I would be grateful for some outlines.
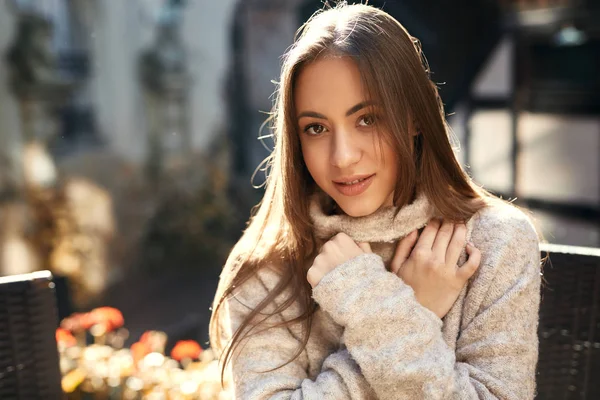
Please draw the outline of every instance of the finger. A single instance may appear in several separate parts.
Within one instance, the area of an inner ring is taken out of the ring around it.
[[[393,258],[391,264],[391,272],[396,274],[400,268],[409,257],[414,246],[418,238],[418,234],[417,230],[415,230],[403,238],[398,244]]]
[[[464,247],[465,249],[466,235],[467,232],[465,224],[459,224],[455,226],[451,241],[448,246],[446,253],[446,264],[454,266],[457,264]]]
[[[433,244],[432,250],[437,259],[442,260],[446,260],[446,255],[448,247],[453,235],[454,229],[454,223],[448,221],[444,221],[442,225],[440,226]]]
[[[457,277],[462,280],[465,281],[472,277],[479,267],[481,260],[481,252],[470,243],[469,243],[466,248],[468,256],[469,256],[467,262],[457,269]]]
[[[342,243],[350,241],[352,241],[352,240],[347,234],[343,232],[339,232],[330,240],[335,242]]]
[[[371,247],[369,243],[367,242],[359,242],[358,245],[364,253],[372,253]]]
[[[317,282],[317,272],[315,268],[311,267],[307,272],[307,280],[311,286],[312,287],[314,288]]]
[[[353,246],[359,247],[359,246],[351,237],[346,234],[342,232],[336,234],[332,240],[330,240],[332,249],[335,248],[337,249],[355,247]]]
[[[440,219],[435,218],[429,221],[429,222],[422,232],[417,243],[416,247],[421,247],[425,249],[431,250],[438,231],[440,227]]]

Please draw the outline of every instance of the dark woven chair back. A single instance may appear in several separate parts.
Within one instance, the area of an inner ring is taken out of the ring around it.
[[[0,400],[30,400],[39,399],[58,400],[62,398],[61,379],[55,333],[57,326],[56,302],[51,274],[47,270],[28,274],[0,278]]]
[[[552,245],[542,245],[542,257],[548,256],[549,260],[545,263],[543,271],[543,281],[539,331],[540,349],[537,378],[538,392],[537,400],[563,399],[600,399],[600,249]]]

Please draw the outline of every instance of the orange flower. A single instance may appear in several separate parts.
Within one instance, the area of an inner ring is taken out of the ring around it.
[[[82,328],[86,330],[90,329],[96,322],[94,317],[91,312],[90,314],[89,312],[87,313],[79,314],[78,318]]]
[[[80,328],[76,322],[75,314],[72,315],[62,320],[60,325],[62,329],[72,332],[78,331],[78,328]]]
[[[57,328],[56,331],[56,339],[57,343],[63,343],[68,347],[76,345],[76,341],[75,337],[71,334],[71,332],[65,329],[61,328]]]
[[[139,341],[145,344],[150,348],[151,352],[155,352],[164,353],[164,349],[166,345],[167,341],[167,335],[161,331],[150,330],[143,333]]]
[[[111,307],[99,307],[91,311],[90,316],[94,324],[104,324],[106,328],[106,331],[111,331],[121,327],[124,325],[124,319],[122,313],[118,309]]]
[[[171,352],[171,357],[177,361],[181,361],[186,358],[193,359],[198,359],[202,351],[203,351],[201,347],[196,341],[190,340],[184,340],[182,341],[178,341],[174,347]]]
[[[141,342],[137,342],[132,344],[131,349],[131,353],[133,358],[135,362],[136,363],[142,359],[148,354],[150,353],[150,349],[145,343]]]
[[[71,332],[77,333],[89,329],[94,323],[91,318],[90,313],[75,313],[70,316],[66,318],[61,321],[61,327]]]
[[[146,343],[144,344],[149,344],[151,340],[152,335],[154,331],[145,331],[141,336],[139,340],[139,342]]]

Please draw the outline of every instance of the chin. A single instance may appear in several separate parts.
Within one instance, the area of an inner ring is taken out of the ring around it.
[[[375,212],[380,207],[372,201],[366,200],[357,199],[344,199],[344,201],[336,202],[340,208],[344,211],[344,213],[352,217],[360,217],[367,216]]]

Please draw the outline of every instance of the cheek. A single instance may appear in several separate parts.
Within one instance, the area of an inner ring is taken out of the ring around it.
[[[318,183],[325,179],[327,171],[327,158],[326,158],[322,148],[320,146],[306,145],[302,145],[302,153],[305,164],[309,172],[314,180]]]
[[[381,150],[378,149],[378,154],[379,158],[378,160],[380,167],[388,178],[395,181],[398,174],[397,172],[398,164],[397,154],[392,147],[384,143]]]

